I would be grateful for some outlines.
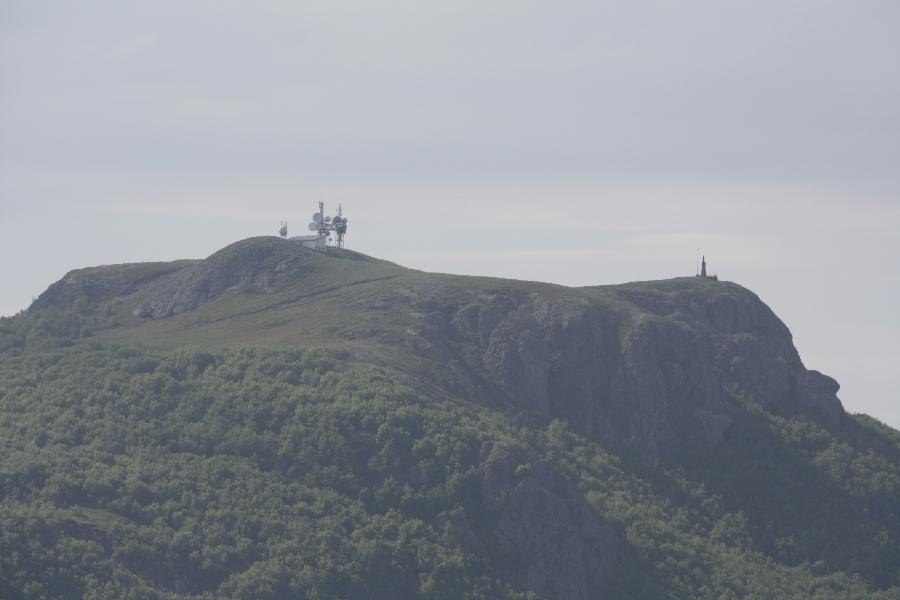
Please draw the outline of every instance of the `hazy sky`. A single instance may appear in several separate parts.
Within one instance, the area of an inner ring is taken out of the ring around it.
[[[845,407],[900,425],[900,1],[669,1],[237,2],[54,2],[2,0],[0,7],[0,314],[13,314],[69,269],[105,263],[202,257],[239,238],[276,232],[282,217],[300,234],[318,200],[343,203],[350,220],[348,247],[417,268],[585,285],[693,274],[698,241],[716,272],[757,292],[788,324],[806,364],[838,378]]]

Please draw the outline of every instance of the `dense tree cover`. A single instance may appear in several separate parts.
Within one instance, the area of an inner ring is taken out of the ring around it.
[[[25,316],[0,321],[0,596],[6,598],[75,597],[98,598],[528,598],[499,579],[489,558],[460,547],[439,527],[439,514],[478,514],[479,448],[488,439],[527,445],[577,483],[601,515],[621,528],[634,555],[624,575],[630,598],[896,598],[896,530],[898,479],[896,432],[860,418],[842,439],[803,417],[777,417],[748,404],[746,437],[731,440],[731,458],[757,471],[730,474],[721,470],[728,457],[650,467],[633,464],[574,433],[563,423],[524,427],[513,425],[497,410],[418,394],[372,368],[347,363],[325,353],[241,348],[212,352],[186,349],[165,353],[89,343],[89,322],[51,313],[29,321]],[[851,536],[846,548],[821,549],[828,527]],[[827,486],[797,480],[815,472]],[[772,495],[755,488],[776,481]],[[828,505],[822,510],[809,509],[816,498]]]
[[[731,509],[744,511],[754,545],[780,561],[793,566],[807,560],[828,571],[846,570],[861,574],[881,587],[900,584],[900,448],[896,432],[867,417],[848,418],[838,427],[828,428],[810,419],[779,416],[746,401],[740,423],[731,431],[726,443],[710,456],[687,455],[680,460],[686,471],[722,496],[724,505]]]
[[[484,597],[511,595],[489,577],[485,564],[444,541],[429,522],[439,511],[464,504],[478,450],[479,434],[458,410],[426,408],[414,395],[367,371],[336,371],[332,363],[316,355],[235,351],[216,356],[201,352],[181,352],[161,358],[122,348],[86,352],[74,349],[19,357],[4,363],[2,392],[4,453],[2,465],[4,574],[11,588],[54,595],[77,589],[115,598],[124,590],[169,590],[191,594],[214,592],[246,598],[304,592],[311,598],[342,597]]]

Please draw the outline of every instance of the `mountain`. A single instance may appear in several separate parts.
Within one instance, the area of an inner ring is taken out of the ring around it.
[[[0,592],[10,597],[562,598],[900,598],[900,433],[866,416],[845,413],[834,380],[803,365],[787,328],[756,295],[737,284],[698,277],[576,288],[533,282],[425,273],[342,249],[318,253],[278,237],[241,240],[203,260],[107,266],[72,271],[45,291],[24,314],[0,321],[0,429],[4,451],[0,469]]]

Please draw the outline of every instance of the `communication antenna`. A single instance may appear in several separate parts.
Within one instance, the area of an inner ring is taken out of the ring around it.
[[[332,221],[333,226],[336,233],[336,239],[335,246],[338,248],[344,248],[344,238],[347,228],[347,219],[342,216],[342,206],[339,202],[337,214]]]
[[[695,275],[699,276],[700,272],[700,246],[698,242],[697,247],[697,251],[695,269]]]
[[[308,225],[308,229],[317,235],[290,239],[300,241],[305,245],[314,248],[318,251],[323,252],[327,251],[328,241],[334,232],[334,246],[338,248],[344,248],[344,239],[347,229],[348,220],[343,217],[342,207],[339,203],[336,217],[326,216],[324,202],[318,201],[318,212],[312,213],[312,220]],[[283,221],[280,233],[284,238],[287,234],[287,222]]]
[[[315,249],[322,252],[326,251],[327,242],[327,238],[329,234],[329,230],[330,226],[324,213],[324,201],[318,201],[318,212],[314,213],[312,217],[314,221],[309,224],[309,229],[316,232],[318,235],[318,239],[316,240]]]

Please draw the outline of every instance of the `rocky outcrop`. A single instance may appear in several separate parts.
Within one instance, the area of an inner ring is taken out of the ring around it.
[[[802,408],[817,412],[833,423],[839,422],[844,412],[842,405],[836,394],[840,388],[839,383],[832,378],[814,370],[809,370],[804,373],[801,381],[799,402]]]
[[[195,264],[197,261],[184,260],[167,263],[149,263],[112,265],[88,268],[71,271],[58,281],[53,284],[32,303],[30,310],[45,310],[49,309],[68,310],[96,310],[100,304],[121,299],[154,282]]]
[[[442,515],[439,524],[448,535],[461,545],[488,557],[500,577],[520,591],[530,591],[550,599],[580,600],[614,597],[621,578],[624,547],[623,538],[612,526],[601,519],[574,484],[542,461],[531,451],[497,442],[486,442],[482,449],[479,526],[475,526],[459,516]]]
[[[805,410],[837,423],[843,414],[835,381],[803,366],[787,328],[758,297],[736,284],[693,278],[619,286],[614,288],[574,290],[566,294],[532,294],[507,303],[501,316],[494,302],[469,302],[450,320],[455,335],[481,348],[480,369],[485,380],[496,384],[511,404],[547,418],[564,418],[578,430],[619,448],[631,448],[652,459],[665,448],[676,444],[715,447],[727,433],[743,399],[752,400],[771,410]]]
[[[133,311],[136,316],[155,318],[163,318],[192,310],[216,297],[230,288],[253,293],[272,293],[285,284],[306,277],[313,269],[310,258],[311,251],[274,237],[248,239],[231,245],[193,266],[182,270],[163,281],[150,292],[149,297]]]

